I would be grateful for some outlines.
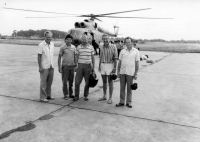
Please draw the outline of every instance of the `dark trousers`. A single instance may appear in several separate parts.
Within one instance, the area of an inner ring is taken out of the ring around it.
[[[120,103],[124,104],[125,100],[125,88],[127,84],[127,91],[126,104],[131,104],[132,100],[132,92],[131,87],[133,79],[133,76],[128,75],[124,74],[120,74]]]
[[[40,99],[46,99],[47,97],[51,97],[51,87],[53,80],[54,72],[54,68],[50,68],[48,69],[44,69],[44,72],[42,73],[40,73]]]
[[[65,65],[63,66],[62,67],[62,76],[63,88],[63,92],[64,96],[68,96],[68,93],[70,97],[73,93],[73,91],[72,87],[73,89],[74,74],[74,66],[69,66]],[[68,88],[67,84],[69,81],[69,90],[68,92]]]
[[[80,89],[80,85],[82,81],[82,80],[84,76],[85,84],[84,93],[84,97],[87,97],[89,93],[89,79],[92,68],[91,70],[91,64],[85,64],[79,63],[78,66],[76,73],[75,82],[75,97],[79,98]]]

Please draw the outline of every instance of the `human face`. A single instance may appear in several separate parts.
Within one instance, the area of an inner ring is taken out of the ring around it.
[[[50,44],[50,43],[52,39],[52,34],[48,33],[48,35],[47,33],[45,39],[46,43]]]
[[[108,36],[103,36],[102,39],[104,44],[107,45],[109,44],[109,40]]]
[[[82,44],[84,45],[88,44],[88,39],[87,35],[83,35],[82,38]]]
[[[131,39],[126,39],[125,42],[125,46],[126,44],[127,48],[131,48],[132,46],[132,44]]]
[[[70,38],[66,38],[65,41],[66,45],[70,45],[72,43],[72,39]]]

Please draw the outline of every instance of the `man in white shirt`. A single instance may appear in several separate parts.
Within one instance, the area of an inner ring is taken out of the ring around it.
[[[38,61],[40,76],[40,100],[43,102],[48,102],[48,100],[51,100],[56,99],[51,96],[51,86],[53,81],[54,69],[54,63],[53,59],[54,49],[54,44],[51,42],[53,34],[51,31],[46,31],[44,34],[45,38],[46,39],[37,46],[39,46],[38,53]]]
[[[139,69],[139,62],[140,58],[139,51],[135,48],[134,47],[132,43],[133,42],[132,38],[128,37],[124,39],[125,43],[125,47],[126,46],[121,52],[119,56],[119,60],[117,74],[119,78],[120,76],[120,100],[119,104],[116,104],[116,107],[124,106],[125,100],[125,87],[127,84],[127,92],[126,103],[127,107],[131,108],[133,106],[131,105],[132,99],[132,92],[131,87],[133,80],[133,79],[137,79],[137,73]]]

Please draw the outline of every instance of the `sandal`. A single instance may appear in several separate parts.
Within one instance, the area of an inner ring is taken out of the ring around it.
[[[112,100],[108,100],[107,104],[108,102],[108,104],[112,104]]]
[[[101,98],[99,98],[98,101],[103,101],[108,99],[103,97]]]

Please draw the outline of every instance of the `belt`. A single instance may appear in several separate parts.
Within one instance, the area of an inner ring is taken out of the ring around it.
[[[100,62],[103,63],[113,63],[111,62]]]

